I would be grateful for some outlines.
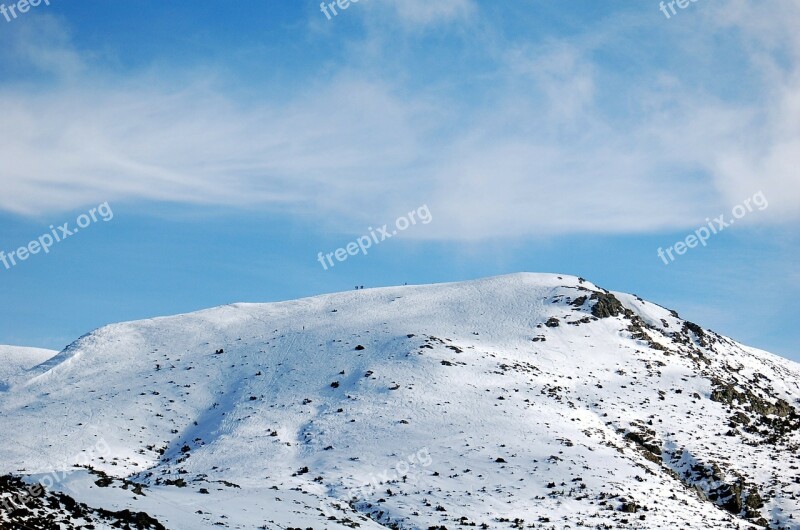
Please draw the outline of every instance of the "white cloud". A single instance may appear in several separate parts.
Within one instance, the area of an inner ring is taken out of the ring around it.
[[[535,50],[515,49],[507,54],[506,59],[510,73],[531,80],[529,87],[535,87],[546,99],[549,118],[554,123],[572,123],[591,110],[594,103],[595,89],[595,76],[593,65],[585,59],[578,48],[565,42],[555,42]]]
[[[108,200],[150,200],[281,208],[298,215],[356,229],[397,216],[426,202],[437,222],[408,236],[458,239],[581,232],[634,232],[695,226],[698,220],[720,213],[761,189],[770,200],[770,209],[759,213],[757,221],[795,219],[800,209],[800,181],[797,172],[800,149],[800,39],[789,32],[800,8],[790,3],[759,11],[740,1],[714,8],[705,4],[707,18],[672,20],[663,24],[702,23],[719,29],[758,27],[747,31],[749,54],[765,87],[763,97],[739,102],[713,96],[665,70],[654,69],[652,81],[619,94],[633,111],[624,118],[608,117],[607,65],[593,57],[596,44],[552,40],[542,46],[514,45],[497,60],[496,82],[485,96],[489,103],[471,105],[433,92],[409,91],[400,84],[346,69],[282,100],[239,101],[207,79],[183,80],[166,71],[117,79],[95,68],[70,47],[63,31],[56,40],[17,41],[14,55],[57,77],[51,86],[0,85],[1,132],[0,209],[27,215],[41,215]],[[468,0],[433,2],[399,0],[392,4],[404,21],[423,25],[470,16],[475,8]]]
[[[0,158],[6,161],[0,169],[0,182],[5,192],[0,197],[0,208],[30,216],[104,200],[139,199],[227,205],[269,204],[321,213],[349,211],[354,197],[374,194],[376,176],[389,176],[401,170],[418,149],[416,134],[425,128],[424,116],[433,114],[398,101],[381,84],[341,80],[323,88],[314,86],[287,103],[270,105],[239,105],[218,90],[199,83],[179,90],[159,84],[156,79],[140,79],[136,83],[106,87],[89,82],[39,94],[16,89],[0,89],[0,107],[8,109],[0,126],[0,133],[8,140],[0,144]]]
[[[790,0],[779,0],[768,6],[733,0],[715,12],[710,22],[720,29],[735,29],[744,35],[744,42],[755,70],[763,81],[764,89],[757,103],[749,107],[750,114],[735,132],[736,138],[721,147],[709,163],[708,168],[720,190],[729,201],[737,201],[751,193],[753,189],[762,189],[771,200],[770,215],[782,219],[797,218],[800,213],[800,34],[797,30],[800,25],[800,5]]]
[[[426,26],[437,23],[467,19],[476,12],[477,7],[473,0],[384,0],[396,13],[402,22],[414,25]]]

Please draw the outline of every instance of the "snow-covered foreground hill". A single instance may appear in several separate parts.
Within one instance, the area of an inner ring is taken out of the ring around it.
[[[800,528],[800,365],[739,344],[679,318],[676,313],[626,294],[608,292],[580,278],[543,274],[519,274],[464,283],[364,290],[273,304],[236,304],[185,315],[112,325],[90,333],[39,366],[14,377],[0,395],[0,475],[13,475],[0,480],[0,522],[13,520],[32,528],[112,527],[185,529],[224,528],[559,528]],[[17,478],[48,487],[42,497],[26,496]],[[11,513],[10,500],[29,505]]]
[[[6,390],[11,380],[24,374],[24,372],[55,356],[58,352],[45,349],[0,345],[0,390]]]

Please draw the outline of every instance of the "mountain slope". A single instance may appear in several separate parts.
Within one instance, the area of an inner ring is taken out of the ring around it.
[[[679,318],[675,313],[627,294],[608,292],[580,278],[542,274],[519,274],[465,283],[355,291],[275,304],[236,304],[185,315],[112,325],[90,333],[0,393],[0,411],[5,429],[0,439],[0,473],[12,473],[34,482],[53,469],[61,472],[44,484],[93,507],[146,512],[168,528],[398,527],[595,528],[799,528],[800,365],[742,345]]]
[[[31,368],[55,356],[58,352],[51,350],[44,349],[12,346],[0,345],[0,390],[6,389],[10,383],[12,379],[18,377]]]

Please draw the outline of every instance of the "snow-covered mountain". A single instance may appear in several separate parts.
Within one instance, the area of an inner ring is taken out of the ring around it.
[[[0,345],[0,378],[0,390],[5,390],[13,379],[22,375],[28,370],[55,356],[58,352],[51,350],[36,348]]]
[[[577,277],[544,274],[519,274],[463,283],[361,290],[273,304],[233,304],[191,314],[111,325],[88,334],[37,367],[14,371],[0,396],[0,492],[0,519],[35,528],[220,528],[558,528],[800,528],[800,364],[740,344],[678,317],[677,313],[627,294],[607,291]],[[25,496],[20,480],[48,487],[42,497]],[[29,505],[11,513],[8,501],[22,499]]]

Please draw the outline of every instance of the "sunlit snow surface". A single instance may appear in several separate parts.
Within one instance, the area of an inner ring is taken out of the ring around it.
[[[604,318],[593,317],[593,293],[608,296],[592,283],[564,275],[518,274],[464,283],[362,290],[274,304],[235,304],[190,314],[107,326],[85,336],[54,357],[0,371],[0,472],[43,481],[94,508],[142,510],[170,529],[234,528],[304,528],[457,527],[462,524],[500,528],[752,528],[756,515],[722,509],[725,498],[712,499],[726,483],[757,491],[763,505],[754,510],[775,528],[800,528],[800,484],[796,411],[800,396],[800,365],[686,324],[668,310],[623,293],[612,294],[630,312]],[[751,395],[770,413],[755,411]],[[749,423],[730,421],[739,412]],[[726,401],[721,395],[749,397]]]
[[[58,352],[51,350],[34,348],[0,345],[0,390],[6,390],[11,382],[16,378],[24,375],[26,371],[47,360],[55,356]]]

